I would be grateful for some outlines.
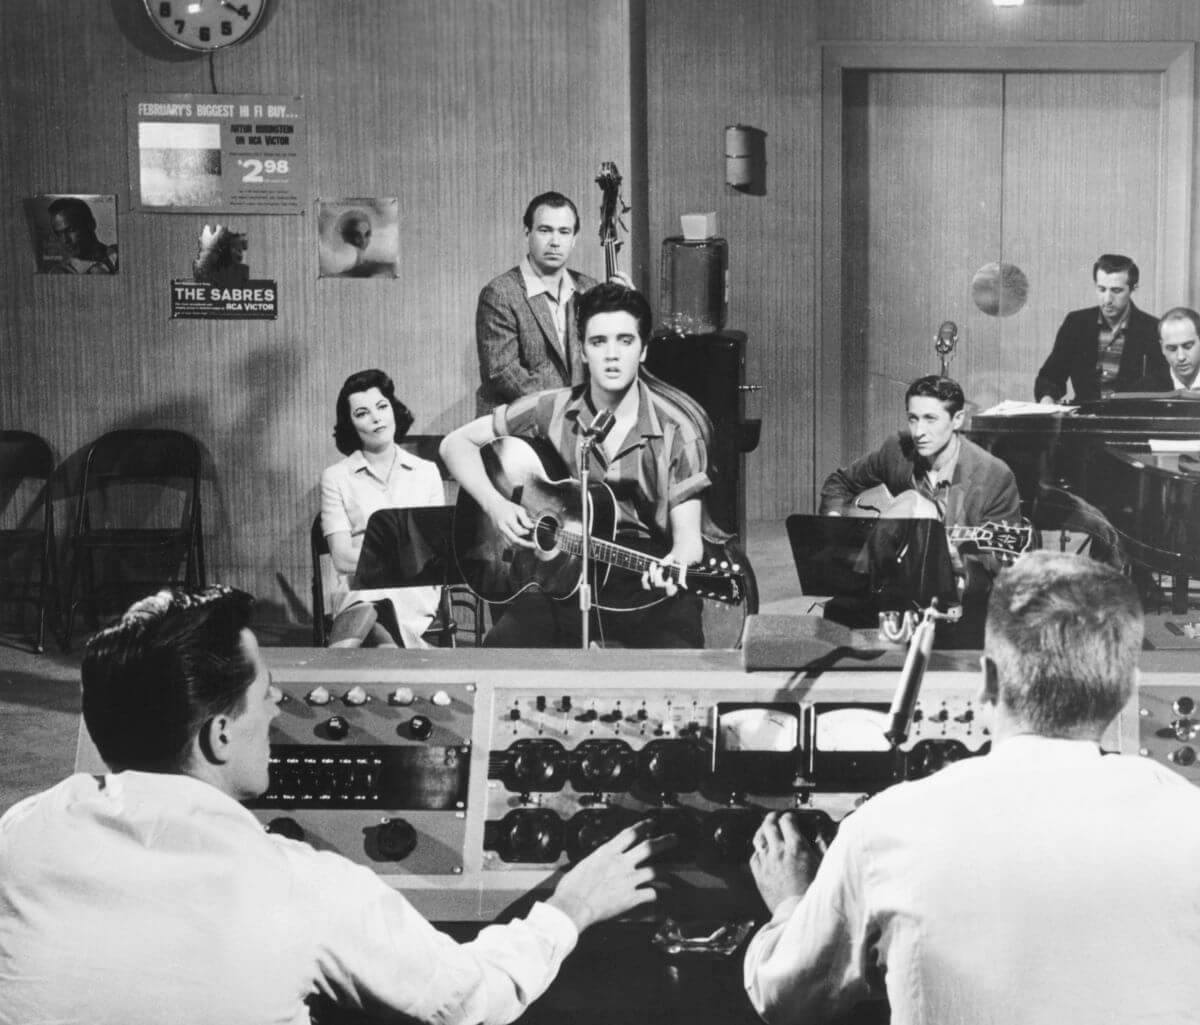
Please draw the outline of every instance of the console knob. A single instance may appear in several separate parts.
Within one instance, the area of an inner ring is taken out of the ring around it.
[[[407,706],[412,704],[414,700],[414,694],[411,688],[407,687],[399,687],[392,691],[388,698],[389,704],[397,706]]]
[[[621,823],[618,814],[611,809],[590,809],[579,812],[568,823],[566,829],[566,846],[568,857],[572,862],[578,861],[612,838],[619,831]]]
[[[1194,738],[1200,726],[1200,722],[1191,718],[1185,716],[1171,722],[1171,726],[1176,736],[1180,741],[1188,741]]]
[[[449,694],[443,690],[438,690],[432,695],[431,700],[432,704],[439,707],[445,707],[450,705],[452,700]]]
[[[664,740],[651,742],[641,753],[643,771],[656,788],[664,792],[688,792],[697,788],[701,771],[699,750],[688,741],[672,741]]]
[[[331,699],[331,695],[327,688],[323,686],[317,686],[310,690],[306,696],[306,701],[312,705],[325,705],[329,703]]]
[[[601,783],[613,777],[620,769],[620,760],[610,750],[600,749],[589,752],[580,762],[580,771],[582,778],[592,783]]]
[[[487,839],[490,830],[485,827],[485,844],[488,849],[496,850],[504,861],[520,863],[554,863],[563,851],[563,824],[556,812],[544,808],[536,809],[514,809],[497,823],[489,823],[492,839]]]
[[[1195,703],[1194,699],[1188,696],[1180,696],[1174,703],[1174,710],[1177,714],[1187,716],[1192,714],[1195,710]]]
[[[409,721],[407,725],[409,734],[415,739],[424,741],[429,738],[433,730],[433,723],[428,717],[421,715],[414,715]]]
[[[332,739],[339,740],[344,738],[348,735],[350,727],[348,720],[339,715],[333,715],[326,721],[326,729],[328,734]]]
[[[724,862],[742,863],[747,860],[751,853],[751,842],[761,820],[760,816],[734,812],[718,816],[711,835],[713,847]]]
[[[1178,765],[1185,766],[1189,766],[1195,763],[1197,757],[1195,749],[1190,746],[1185,746],[1169,754],[1170,760]]]
[[[349,706],[360,706],[365,704],[368,699],[367,693],[361,685],[355,685],[346,692],[343,699],[344,703]]]
[[[418,839],[416,831],[410,823],[402,818],[383,822],[377,831],[377,837],[379,852],[385,858],[398,861],[408,857],[416,847]]]
[[[272,834],[279,835],[295,841],[304,841],[305,833],[303,829],[295,819],[285,816],[281,816],[271,819],[266,825],[266,832]]]
[[[512,772],[515,779],[525,784],[539,784],[548,781],[554,772],[554,766],[535,750],[521,750],[514,758],[512,764]]]

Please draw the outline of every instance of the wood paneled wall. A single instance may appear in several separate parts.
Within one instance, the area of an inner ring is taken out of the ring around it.
[[[997,11],[988,0],[359,0],[330,3],[283,0],[263,35],[212,60],[168,61],[142,53],[118,26],[118,14],[140,0],[36,0],[0,5],[0,56],[6,66],[0,101],[0,225],[7,259],[0,265],[0,423],[39,431],[66,460],[106,428],[138,424],[175,425],[199,437],[210,456],[207,535],[212,576],[253,590],[279,620],[307,617],[307,526],[316,505],[316,475],[336,454],[330,439],[333,395],[346,373],[373,364],[392,370],[422,432],[445,432],[472,414],[476,379],[472,311],[482,282],[514,262],[524,248],[519,219],[525,200],[543,188],[557,187],[578,199],[584,222],[575,266],[597,274],[595,173],[601,159],[625,166],[635,208],[629,263],[657,301],[659,245],[686,211],[716,210],[731,250],[730,325],[749,333],[748,381],[762,385],[746,413],[764,418],[763,442],[747,459],[749,517],[775,519],[813,506],[814,485],[829,469],[814,460],[816,298],[820,283],[820,52],[825,41],[1195,40],[1200,37],[1200,6],[1175,0],[1096,0]],[[125,97],[132,92],[210,92],[292,93],[307,98],[311,198],[395,194],[401,211],[401,278],[396,282],[317,280],[314,217],[243,217],[231,224],[249,233],[252,272],[278,280],[282,298],[278,322],[170,322],[167,284],[188,270],[202,216],[129,214]],[[35,276],[21,204],[24,196],[56,191],[115,193],[119,197],[122,273],[113,280]],[[724,127],[737,121],[767,132],[767,195],[738,194],[724,186]]]
[[[694,0],[650,0],[647,26],[650,241],[657,247],[664,237],[679,235],[681,213],[717,211],[719,234],[730,242],[729,326],[748,334],[746,381],[763,389],[747,396],[746,415],[764,420],[758,449],[746,457],[748,519],[775,518],[812,508],[813,447],[811,382],[814,376],[813,291],[816,286],[820,61],[816,45],[816,5],[765,0],[736,3],[699,3]],[[766,132],[766,195],[739,193],[725,184],[725,126],[740,123]],[[650,253],[656,302],[659,253]]]

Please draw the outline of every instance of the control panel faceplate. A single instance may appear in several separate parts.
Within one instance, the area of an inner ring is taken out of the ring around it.
[[[265,654],[284,699],[272,729],[271,789],[249,805],[265,826],[369,866],[435,921],[489,920],[531,892],[545,891],[562,871],[626,824],[648,817],[680,841],[666,862],[676,893],[706,917],[756,901],[747,864],[750,839],[764,814],[771,809],[796,809],[813,839],[830,840],[841,820],[884,786],[929,775],[950,762],[986,753],[991,743],[991,709],[979,703],[979,673],[968,668],[928,671],[907,740],[893,753],[881,738],[898,673],[836,670],[817,674],[742,671],[733,653],[626,653],[346,652],[267,648]],[[1191,672],[1144,673],[1139,690],[1102,740],[1109,752],[1155,759],[1200,786],[1200,677]],[[82,729],[77,768],[99,772],[103,766]]]

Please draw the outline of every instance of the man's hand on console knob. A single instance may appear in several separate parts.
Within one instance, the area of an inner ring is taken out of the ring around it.
[[[795,812],[769,812],[754,837],[750,867],[757,887],[768,909],[772,912],[786,900],[804,895],[816,873],[821,857],[817,848],[804,837]]]
[[[650,863],[656,855],[673,847],[677,841],[673,835],[649,836],[651,824],[640,822],[621,831],[582,860],[564,876],[547,902],[565,913],[576,925],[580,932],[592,925],[615,917],[638,906],[652,902],[658,897],[652,884],[659,875],[657,868]]]

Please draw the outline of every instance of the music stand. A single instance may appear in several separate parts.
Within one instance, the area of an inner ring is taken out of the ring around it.
[[[879,612],[923,611],[935,600],[943,611],[959,603],[958,589],[944,526],[934,519],[885,518],[873,519],[796,514],[786,518],[786,527],[798,577],[803,594],[827,596],[826,616],[852,626],[876,626]]]
[[[452,530],[454,505],[379,509],[369,517],[357,566],[350,585],[353,590],[361,590],[426,586],[444,586],[464,582],[453,555]]]

